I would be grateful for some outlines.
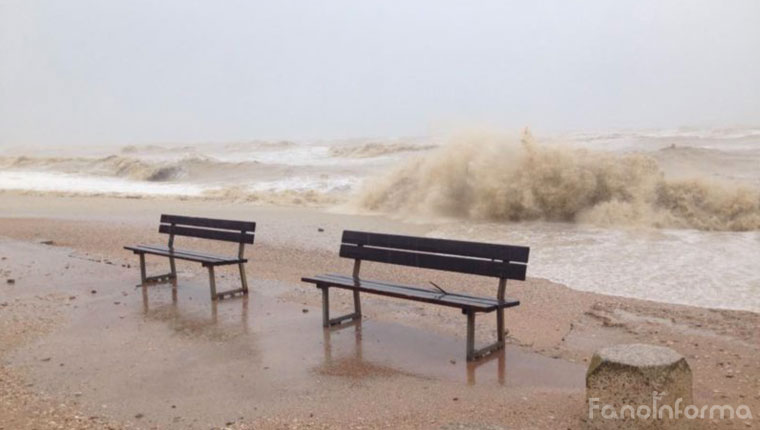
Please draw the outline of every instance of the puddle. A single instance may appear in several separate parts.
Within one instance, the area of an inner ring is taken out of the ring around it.
[[[347,389],[391,382],[408,387],[448,384],[491,390],[545,389],[550,390],[583,390],[585,368],[581,365],[545,357],[514,346],[473,364],[465,361],[464,320],[461,336],[444,336],[403,324],[368,320],[328,330],[321,328],[321,309],[284,301],[278,296],[300,286],[272,281],[251,280],[252,294],[211,303],[205,279],[181,280],[178,288],[163,284],[146,288],[134,288],[134,270],[123,269],[105,285],[99,278],[73,276],[73,270],[54,287],[62,293],[79,293],[75,306],[68,307],[68,322],[50,335],[5,357],[9,364],[25,369],[35,389],[75,404],[87,413],[173,428],[204,428],[210,423],[253,418],[294,409],[305,402],[345,398]],[[90,267],[81,273],[95,273]],[[97,289],[97,294],[84,293]]]

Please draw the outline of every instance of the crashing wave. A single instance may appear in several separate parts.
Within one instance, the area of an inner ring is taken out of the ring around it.
[[[544,220],[587,223],[739,231],[760,229],[760,191],[743,186],[717,183],[703,178],[687,180],[668,180],[654,158],[639,154],[622,155],[560,146],[540,146],[528,134],[520,142],[489,135],[471,135],[458,138],[437,150],[415,158],[386,175],[367,182],[356,199],[361,208],[389,213],[415,215],[439,215],[475,219],[506,221]]]

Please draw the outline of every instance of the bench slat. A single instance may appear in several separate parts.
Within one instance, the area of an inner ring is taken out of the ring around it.
[[[305,281],[319,283],[330,286],[354,290],[410,300],[430,303],[459,308],[471,308],[486,312],[496,309],[494,304],[490,306],[482,303],[464,303],[460,300],[456,300],[448,298],[441,294],[430,291],[421,291],[415,288],[405,288],[402,286],[387,286],[364,281],[365,280],[344,280],[318,276],[312,279],[304,278]]]
[[[467,305],[475,305],[496,306],[500,304],[497,299],[482,297],[478,297],[455,293],[442,293],[435,290],[390,283],[382,281],[361,279],[362,285],[396,288],[401,288],[405,290],[415,290],[423,294],[431,294],[436,297],[445,297],[446,300]],[[353,277],[343,275],[330,274],[321,276],[324,278],[328,278],[350,285],[354,283]],[[505,302],[509,303],[514,302],[514,300],[510,299]]]
[[[493,304],[498,303],[498,299],[493,298],[473,296],[456,293],[447,293],[447,296],[452,297],[460,297],[470,301],[479,302],[485,304]],[[366,280],[362,279],[362,282],[390,286],[399,286],[399,284],[394,284],[386,281],[372,280]],[[349,275],[344,275],[331,273],[327,275],[322,275],[349,281],[353,280],[353,277]],[[435,290],[403,285],[404,288],[415,289],[426,292],[439,293]]]
[[[219,261],[228,261],[237,260],[237,257],[220,255],[216,254],[206,253],[201,251],[177,248],[175,247],[173,252],[183,254],[196,256],[204,258],[215,259]],[[165,252],[169,252],[168,246],[164,245],[138,245],[142,248],[152,249],[158,251]]]
[[[418,253],[388,249],[363,247],[351,245],[342,245],[340,249],[340,257],[349,258],[416,267],[503,278],[519,280],[525,280],[526,272],[526,265],[504,262],[431,254]]]
[[[508,307],[517,306],[520,302],[510,299],[501,304],[493,298],[489,303],[488,299],[452,294],[444,294],[434,291],[409,286],[389,284],[370,280],[356,279],[339,275],[326,274],[308,278],[302,278],[302,281],[365,292],[423,302],[464,309],[470,309],[481,312],[489,312],[501,307]]]
[[[240,231],[255,232],[256,223],[243,221],[206,218],[162,214],[160,222],[166,224],[186,225],[191,226],[231,230]]]
[[[140,245],[136,246],[125,246],[124,248],[132,251],[136,253],[143,253],[166,256],[173,256],[176,258],[184,260],[206,263],[218,262],[219,260],[215,258],[210,258],[197,255],[185,254],[176,249],[174,253],[165,250],[157,249]]]
[[[476,242],[397,235],[383,234],[346,230],[343,234],[342,243],[409,250],[492,259],[524,263],[528,263],[529,253],[529,247],[497,244]]]
[[[124,248],[132,251],[136,253],[144,253],[169,257],[173,257],[177,259],[203,263],[205,265],[219,265],[243,263],[247,262],[247,259],[240,259],[233,257],[228,258],[211,255],[203,255],[195,252],[178,249],[176,248],[172,251],[155,246],[137,245],[139,246],[125,246]]]
[[[214,230],[199,228],[175,226],[164,224],[159,226],[159,232],[161,233],[209,239],[232,242],[241,243],[253,244],[254,240],[254,235],[250,233],[244,233],[228,231]]]

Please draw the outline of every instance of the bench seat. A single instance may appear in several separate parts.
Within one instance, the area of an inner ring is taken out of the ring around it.
[[[501,302],[496,299],[442,292],[428,289],[379,281],[356,278],[347,275],[333,274],[326,274],[310,277],[303,277],[302,281],[316,284],[318,287],[323,286],[354,290],[416,301],[436,304],[477,312],[489,312],[499,309],[514,307],[521,303],[517,300],[508,298]]]
[[[246,263],[248,259],[233,257],[216,255],[201,252],[194,250],[176,249],[178,248],[171,249],[165,245],[138,245],[134,246],[125,246],[124,248],[132,251],[137,254],[145,253],[149,254],[158,255],[184,260],[202,263],[203,266],[213,266]]]

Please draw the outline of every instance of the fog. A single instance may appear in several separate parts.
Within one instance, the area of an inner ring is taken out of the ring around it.
[[[718,127],[760,124],[760,3],[756,1],[547,1],[539,2],[411,0],[405,1],[130,1],[72,0],[68,1],[0,0],[0,145],[127,144],[132,143],[222,141],[249,139],[294,139],[426,135],[461,127],[484,126],[511,129],[527,126],[542,131],[637,128]]]

